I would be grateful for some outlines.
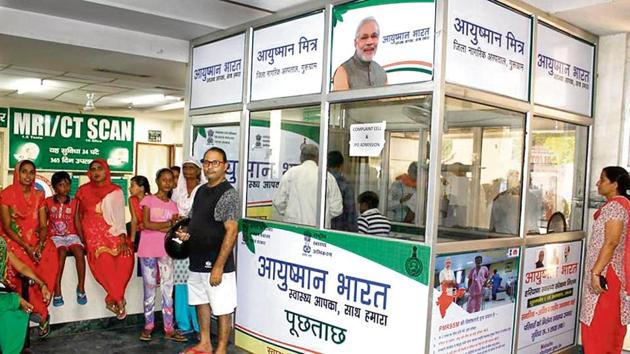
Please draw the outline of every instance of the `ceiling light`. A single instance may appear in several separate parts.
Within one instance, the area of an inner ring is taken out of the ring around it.
[[[16,86],[17,94],[23,94],[28,92],[32,92],[41,91],[44,87],[44,79],[32,78],[24,78],[26,79],[19,80]]]
[[[87,93],[86,96],[87,99],[84,108],[83,106],[83,111],[90,112],[90,111],[94,111],[96,108],[94,102],[94,93]]]
[[[160,103],[164,101],[166,97],[162,94],[152,94],[148,95],[138,96],[131,99],[131,103],[135,106],[151,105]]]

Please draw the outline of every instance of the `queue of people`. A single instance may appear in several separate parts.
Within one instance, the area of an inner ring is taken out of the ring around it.
[[[80,306],[89,302],[85,289],[86,260],[94,278],[106,292],[105,306],[119,321],[127,317],[125,290],[134,270],[134,249],[137,253],[144,291],[143,301],[145,324],[138,338],[143,341],[151,341],[155,326],[154,309],[159,283],[165,339],[180,342],[189,341],[184,334],[197,332],[200,342],[182,353],[226,353],[232,321],[231,315],[236,307],[236,281],[233,254],[240,214],[237,192],[224,178],[229,165],[225,151],[211,147],[200,162],[191,158],[184,162],[181,175],[170,168],[160,169],[154,177],[159,190],[152,195],[147,177],[135,176],[131,179],[129,203],[131,222],[125,226],[124,198],[121,188],[112,182],[109,166],[105,160],[96,159],[90,163],[87,173],[89,181],[79,188],[74,198],[69,195],[71,180],[69,173],[61,171],[53,174],[52,183],[55,194],[46,200],[42,192],[35,189],[36,166],[31,160],[20,161],[14,169],[13,183],[0,194],[0,215],[2,223],[2,236],[0,240],[0,353],[11,354],[21,352],[29,320],[39,323],[39,336],[44,337],[50,333],[50,315],[47,306],[63,306],[65,302],[60,286],[65,257],[70,253],[75,257],[78,277],[76,300]],[[193,244],[189,259],[175,261],[166,254],[164,243],[165,235],[177,221],[188,216],[191,220],[188,231],[178,231],[178,237]],[[210,340],[210,314],[219,317],[219,342],[214,352]],[[28,294],[22,293],[22,282],[27,282]]]

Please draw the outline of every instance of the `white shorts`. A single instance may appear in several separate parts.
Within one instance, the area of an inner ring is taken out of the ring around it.
[[[235,272],[224,273],[222,276],[222,282],[217,286],[210,286],[210,273],[191,272],[190,270],[187,283],[188,287],[188,301],[189,305],[198,305],[209,304],[213,315],[217,316],[226,315],[234,312],[237,305],[236,279]]]

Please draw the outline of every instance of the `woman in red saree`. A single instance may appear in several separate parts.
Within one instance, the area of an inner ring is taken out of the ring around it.
[[[111,175],[109,167],[105,160],[98,158],[90,163],[88,173],[90,181],[79,188],[76,197],[79,202],[79,219],[86,244],[88,264],[94,277],[107,293],[105,300],[107,309],[115,313],[118,319],[124,319],[126,315],[124,293],[133,271],[134,261],[130,240],[126,235],[124,198],[121,188],[111,182]]]
[[[44,193],[35,189],[35,181],[36,171],[34,163],[29,160],[24,160],[17,163],[13,175],[13,183],[0,193],[0,213],[3,235],[11,252],[31,269],[42,280],[50,291],[54,291],[58,268],[56,249],[52,241],[48,238],[47,227],[47,216],[44,201]],[[45,337],[50,333],[50,321],[48,309],[48,302],[44,300],[41,287],[33,284],[29,289],[29,301],[33,306],[33,312],[41,316],[39,331],[40,336]],[[14,272],[8,271],[8,279],[15,286],[15,290],[21,290],[21,282]]]

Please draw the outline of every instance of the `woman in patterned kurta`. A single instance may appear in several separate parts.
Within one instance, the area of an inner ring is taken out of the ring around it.
[[[0,214],[2,221],[3,233],[10,251],[38,275],[49,289],[54,291],[57,274],[59,267],[56,249],[52,241],[48,238],[47,225],[47,215],[44,202],[44,193],[35,189],[35,181],[36,171],[34,163],[28,160],[18,162],[15,167],[13,175],[13,184],[4,189],[0,195]],[[50,326],[48,307],[48,302],[44,300],[41,285],[29,286],[29,300],[34,306],[33,312],[41,316],[39,331],[40,336],[44,337],[49,334]],[[8,277],[17,289],[21,289],[20,279],[10,271]]]
[[[583,347],[586,354],[597,353],[621,353],[623,342],[626,332],[626,325],[630,324],[630,298],[626,292],[626,277],[624,265],[624,256],[630,218],[630,206],[627,191],[630,186],[630,177],[625,169],[616,166],[604,168],[597,183],[598,193],[606,198],[606,202],[594,215],[593,231],[589,238],[586,255],[585,269],[586,279],[583,289],[582,304],[580,315]],[[600,285],[600,276],[606,277],[607,289],[603,289]]]

